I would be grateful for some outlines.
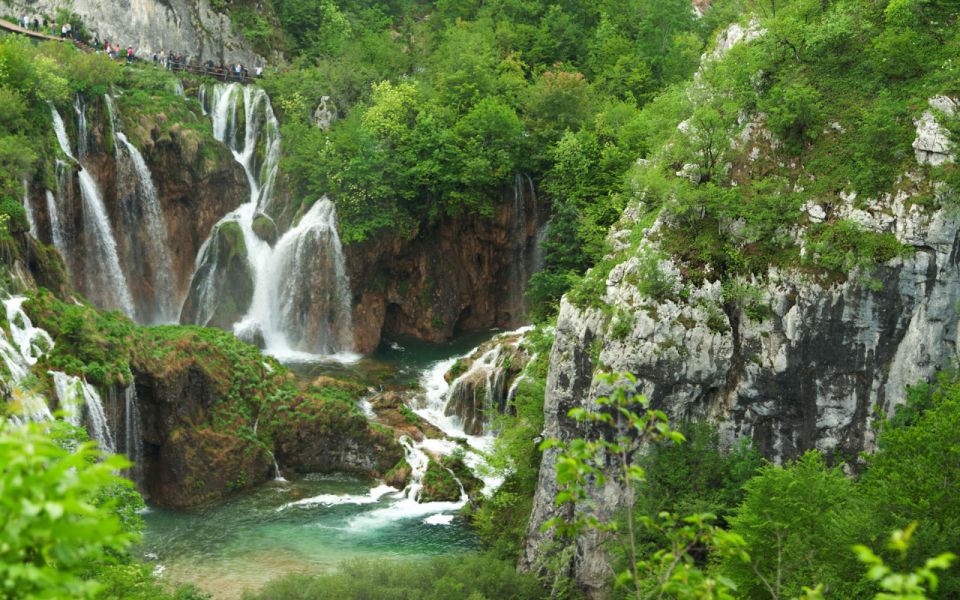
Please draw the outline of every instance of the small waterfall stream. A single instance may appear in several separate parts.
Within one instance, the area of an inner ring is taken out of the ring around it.
[[[22,308],[25,297],[13,297],[3,301],[6,316],[10,330],[10,337],[0,328],[0,355],[10,374],[11,380],[10,393],[15,406],[13,412],[15,420],[25,419],[39,422],[49,420],[52,416],[45,399],[37,393],[31,382],[30,369],[44,353],[53,347],[53,340],[47,332],[34,326]]]
[[[55,247],[63,253],[66,245],[58,209],[56,198],[53,192],[46,190],[45,193],[47,210],[51,233],[51,238]],[[63,163],[57,160],[57,167],[59,171]]]
[[[124,389],[124,452],[133,465],[128,471],[127,475],[141,490],[143,487],[143,447],[141,421],[135,384],[131,383]]]
[[[100,448],[106,452],[113,453],[117,451],[113,429],[108,422],[107,413],[100,395],[94,387],[81,378],[60,372],[51,371],[58,403],[66,421],[76,426],[81,426],[84,422],[83,417],[85,413],[89,433],[91,438],[98,443]]]
[[[129,316],[136,316],[135,307],[126,278],[121,268],[117,247],[99,188],[91,175],[71,152],[69,139],[62,119],[56,108],[51,105],[54,130],[61,149],[66,158],[80,167],[78,176],[81,193],[84,249],[57,246],[64,256],[69,256],[74,252],[82,252],[86,263],[99,268],[85,268],[83,273],[71,273],[72,279],[79,284],[85,295],[98,299],[101,306],[120,309]],[[61,238],[61,243],[69,241]]]
[[[250,192],[247,202],[222,218],[198,254],[188,302],[193,308],[190,314],[181,314],[181,320],[207,325],[214,321],[222,305],[241,306],[242,316],[233,323],[235,332],[246,341],[261,342],[267,352],[280,357],[296,358],[306,355],[329,354],[353,349],[353,339],[349,287],[333,203],[325,198],[319,200],[273,246],[255,231],[256,220],[275,228],[270,217],[273,199],[272,191],[277,172],[280,146],[279,127],[266,93],[258,89],[233,83],[201,87],[200,98],[204,113],[211,115],[214,137],[227,145],[247,176]],[[217,239],[228,225],[240,229],[252,290],[248,298],[229,298],[230,294],[247,293],[225,283],[221,272],[226,268],[222,250],[223,240]]]
[[[110,95],[105,95],[104,99],[113,135],[117,169],[117,192],[122,210],[126,269],[128,273],[137,273],[147,278],[149,283],[138,307],[138,314],[141,322],[152,324],[176,322],[180,299],[175,285],[167,231],[162,209],[152,176],[141,153],[128,139],[122,131],[117,120],[114,102]]]
[[[29,183],[25,177],[22,182],[24,190],[22,204],[24,208],[29,228],[28,230],[30,235],[36,239],[38,237],[38,233],[33,209],[29,193]]]

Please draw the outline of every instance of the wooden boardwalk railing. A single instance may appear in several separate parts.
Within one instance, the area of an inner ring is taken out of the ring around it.
[[[212,77],[227,82],[236,82],[244,84],[254,83],[255,78],[250,76],[236,75],[228,68],[220,70],[207,68],[203,66],[177,62],[169,64],[169,68],[174,71],[184,71],[200,75]],[[0,19],[0,29],[43,41],[69,42],[84,52],[92,53],[97,50],[90,45],[79,40],[54,36],[24,28],[7,20]],[[149,64],[152,61],[137,57],[133,61]]]

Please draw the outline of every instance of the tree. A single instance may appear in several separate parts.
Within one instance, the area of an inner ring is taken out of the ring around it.
[[[862,486],[880,531],[908,528],[912,522],[919,523],[908,552],[904,552],[904,565],[909,568],[922,567],[927,557],[943,552],[960,550],[960,469],[960,385],[955,380],[940,384],[932,394],[931,406],[906,426],[885,425],[878,435],[878,451],[867,459],[867,469],[862,479]],[[943,574],[939,591],[945,598],[960,595],[960,576],[955,569]]]
[[[636,393],[636,378],[629,374],[604,374],[599,376],[602,385],[610,389],[609,395],[596,398],[596,409],[572,408],[568,416],[588,425],[598,433],[588,439],[576,438],[564,443],[554,439],[544,440],[540,449],[561,448],[556,460],[556,478],[559,490],[555,501],[558,505],[573,504],[573,517],[568,521],[557,518],[545,523],[563,536],[574,537],[590,527],[619,536],[627,558],[627,568],[616,576],[618,586],[628,587],[637,600],[653,595],[685,598],[732,599],[729,583],[707,574],[697,566],[693,552],[695,548],[709,547],[721,556],[734,556],[744,561],[747,557],[741,551],[742,539],[715,526],[713,514],[700,514],[683,517],[664,512],[654,518],[642,517],[638,522],[634,520],[635,486],[645,480],[645,471],[637,460],[640,449],[649,444],[667,440],[677,443],[685,441],[682,434],[671,429],[663,412],[649,408],[649,400]],[[608,477],[613,477],[624,492],[625,528],[621,530],[616,523],[600,521],[592,512],[593,494],[603,487]],[[665,547],[649,555],[642,555],[636,541],[641,528],[655,532],[667,540]]]
[[[34,425],[15,426],[3,420],[0,424],[0,512],[5,526],[0,530],[0,589],[4,598],[92,598],[98,591],[98,582],[82,577],[91,563],[104,559],[109,551],[122,552],[133,539],[133,534],[127,531],[115,511],[116,499],[102,499],[101,492],[110,485],[132,485],[113,474],[130,464],[119,456],[104,457],[90,442],[83,443],[73,453],[64,449]]]
[[[730,531],[745,540],[749,563],[735,557],[724,559],[719,570],[735,582],[743,598],[771,598],[775,600],[796,597],[804,586],[816,582],[823,583],[830,593],[839,598],[853,598],[865,592],[865,585],[860,581],[859,566],[849,550],[852,544],[863,539],[870,517],[866,512],[855,484],[839,467],[828,467],[819,452],[809,452],[786,466],[767,465],[745,487],[745,498],[730,521]]]

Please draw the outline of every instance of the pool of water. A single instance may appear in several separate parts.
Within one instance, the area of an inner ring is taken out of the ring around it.
[[[418,505],[401,497],[396,491],[371,481],[345,476],[307,476],[299,481],[270,483],[258,489],[220,504],[192,512],[150,509],[143,515],[147,526],[144,542],[139,551],[153,559],[165,578],[174,583],[193,583],[220,599],[238,599],[245,589],[257,589],[269,580],[288,573],[301,572],[314,573],[334,569],[342,561],[357,557],[413,559],[442,554],[465,552],[475,548],[477,541],[466,523],[457,515],[455,503],[433,503]]]
[[[476,548],[477,541],[467,524],[457,513],[461,503],[435,503],[419,504],[375,481],[340,475],[314,475],[288,482],[273,482],[221,503],[193,511],[149,510],[144,514],[146,529],[140,552],[156,561],[157,569],[171,583],[192,583],[213,594],[217,600],[239,599],[245,589],[256,589],[272,579],[294,572],[314,573],[335,569],[341,561],[362,557],[414,560],[430,556],[466,552]],[[414,340],[385,340],[374,354],[352,360],[306,360],[285,363],[298,375],[307,379],[323,375],[352,379],[374,387],[416,386],[427,371],[439,362],[464,354],[496,333],[490,332],[463,336],[448,344],[429,344]],[[421,413],[427,419],[433,414]]]
[[[448,343],[434,344],[414,339],[399,338],[382,340],[376,351],[369,355],[356,357],[352,359],[326,360],[286,360],[285,365],[298,375],[308,379],[323,375],[351,379],[373,386],[393,386],[414,385],[425,370],[436,362],[464,354],[495,335],[497,331],[463,334]]]

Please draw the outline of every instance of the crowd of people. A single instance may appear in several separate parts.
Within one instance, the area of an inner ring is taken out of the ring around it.
[[[181,70],[202,71],[222,79],[241,81],[251,79],[251,74],[246,65],[239,62],[232,64],[225,64],[221,61],[208,60],[202,67],[198,62],[191,64],[190,58],[172,51],[167,52],[162,50],[158,53],[154,52],[149,59],[155,65],[176,71]],[[25,29],[39,33],[49,32],[50,36],[80,41],[78,31],[69,23],[58,23],[43,16],[21,15],[18,19],[18,25]],[[121,44],[112,43],[108,40],[100,41],[99,36],[95,36],[93,40],[89,42],[95,52],[103,52],[115,60],[123,60],[129,62],[147,59],[139,54],[138,50],[129,45],[125,47]],[[263,70],[262,65],[254,68],[253,77],[261,77]]]
[[[45,16],[39,16],[21,15],[18,19],[18,25],[25,29],[39,33],[48,33],[54,37],[76,39],[76,31],[70,23],[65,23],[59,24]]]

